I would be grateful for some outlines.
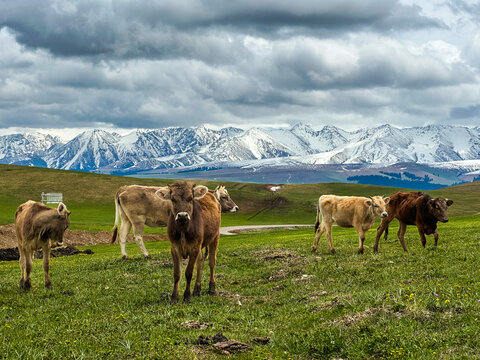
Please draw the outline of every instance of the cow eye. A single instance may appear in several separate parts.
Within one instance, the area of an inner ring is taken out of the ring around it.
[[[376,208],[380,207],[379,206],[375,204],[373,206]]]
[[[194,198],[191,197],[187,198],[187,202],[191,202],[193,199]]]
[[[221,196],[222,199],[227,199],[229,197],[225,196]]]

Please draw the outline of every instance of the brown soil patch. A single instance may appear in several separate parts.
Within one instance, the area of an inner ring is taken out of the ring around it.
[[[283,250],[276,250],[264,249],[266,250],[257,251],[253,253],[253,255],[257,260],[264,261],[280,260],[285,261],[292,261],[297,260],[304,257],[294,254],[288,251]]]
[[[78,250],[75,246],[66,246],[57,248],[51,250],[51,257],[55,257],[70,256],[80,254],[93,254],[93,251],[89,249],[82,251]],[[11,261],[20,259],[18,248],[9,248],[7,249],[0,249],[0,261]],[[41,250],[34,253],[34,259],[43,259],[43,254]]]
[[[67,230],[64,235],[64,239],[63,243],[66,245],[79,246],[102,244],[109,244],[111,241],[112,233],[108,231],[100,231],[96,233],[91,233],[84,230]],[[14,224],[10,224],[6,225],[0,226],[0,249],[13,248],[17,246],[17,240],[16,240]],[[158,234],[154,235],[144,235],[144,241],[164,241],[168,239],[166,234]],[[132,234],[129,234],[127,238],[127,242],[134,242]]]
[[[181,325],[188,328],[197,329],[203,330],[211,326],[213,326],[213,323],[207,322],[201,322],[194,320],[188,320],[184,322]]]

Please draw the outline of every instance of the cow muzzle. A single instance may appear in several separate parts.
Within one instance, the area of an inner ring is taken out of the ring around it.
[[[238,211],[239,209],[239,207],[238,206],[234,206],[230,211],[230,212],[234,213]]]
[[[190,220],[190,215],[186,212],[180,212],[176,214],[175,221],[180,222],[185,222]]]
[[[382,212],[381,215],[382,218],[384,218],[388,216],[388,213],[386,212]]]
[[[440,221],[443,223],[446,223],[450,220],[447,218]]]

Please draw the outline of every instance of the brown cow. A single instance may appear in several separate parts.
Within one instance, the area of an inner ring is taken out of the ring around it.
[[[329,195],[321,195],[318,202],[317,217],[315,227],[316,236],[312,249],[313,253],[317,250],[319,239],[325,231],[327,237],[331,253],[335,253],[332,242],[331,233],[332,225],[335,221],[339,227],[354,227],[359,235],[359,248],[358,253],[363,255],[364,247],[365,233],[372,227],[374,222],[377,217],[386,217],[387,215],[385,208],[389,200],[379,196],[370,197],[372,198]]]
[[[209,292],[212,296],[216,293],[214,272],[220,232],[221,214],[221,205],[205,186],[185,183],[176,183],[160,189],[156,193],[162,201],[171,203],[172,207],[168,222],[167,230],[169,239],[171,243],[171,252],[174,265],[174,286],[172,294],[172,304],[179,300],[178,287],[181,275],[181,259],[189,259],[185,273],[186,281],[186,287],[183,300],[187,303],[191,298],[190,288],[195,262],[197,266],[197,274],[193,296],[199,296],[201,288],[201,278],[204,260],[200,250],[208,245],[209,251],[210,278],[209,285]]]
[[[374,251],[378,253],[378,245],[380,237],[385,230],[385,240],[388,235],[388,228],[389,224],[394,218],[398,219],[400,224],[397,236],[405,252],[407,252],[407,248],[405,242],[404,237],[407,225],[416,225],[424,248],[426,244],[425,234],[429,235],[434,233],[434,243],[437,247],[438,239],[437,222],[439,221],[444,223],[448,222],[447,209],[454,201],[438,197],[434,199],[430,196],[421,192],[396,192],[390,196],[390,201],[387,207],[388,216],[383,219],[377,230],[377,234],[375,243],[373,247]]]
[[[18,207],[15,216],[15,228],[20,258],[20,265],[22,274],[19,287],[25,291],[29,291],[31,287],[31,280],[30,275],[33,265],[33,257],[36,250],[42,248],[43,252],[43,266],[45,274],[45,286],[48,290],[52,288],[49,271],[50,252],[52,244],[62,245],[64,232],[70,224],[69,219],[70,212],[64,204],[60,203],[56,209],[48,207],[41,203],[30,200]]]
[[[116,213],[112,239],[111,242],[114,243],[118,234],[122,256],[123,260],[128,258],[126,250],[126,240],[132,226],[133,230],[134,239],[145,257],[150,258],[150,255],[145,246],[143,240],[143,236],[144,226],[155,227],[160,227],[167,226],[171,206],[171,202],[160,202],[155,194],[161,187],[149,186],[132,185],[120,187],[115,196],[115,205]],[[236,212],[239,208],[231,199],[227,191],[224,186],[217,186],[215,190],[211,191],[217,201],[221,204],[222,212]],[[118,232],[119,217],[122,221]]]

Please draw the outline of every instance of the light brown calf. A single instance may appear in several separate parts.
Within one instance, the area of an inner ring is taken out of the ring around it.
[[[331,232],[333,223],[341,227],[354,227],[359,236],[359,246],[358,253],[362,254],[364,250],[365,233],[373,226],[374,222],[377,217],[386,217],[387,213],[385,209],[389,199],[378,196],[370,197],[372,198],[329,195],[324,195],[319,198],[315,228],[315,240],[311,251],[316,251],[320,237],[325,232],[327,237],[331,253],[334,254],[335,252],[332,242]]]
[[[20,287],[22,290],[29,291],[31,287],[31,280],[30,275],[33,265],[33,260],[34,252],[41,248],[43,251],[43,266],[45,274],[45,288],[52,289],[49,271],[49,267],[51,243],[59,245],[63,244],[63,236],[70,223],[69,218],[70,212],[64,204],[60,203],[57,208],[50,208],[41,203],[30,200],[19,206],[15,215],[15,228],[20,256],[20,265],[22,274],[20,282]]]

